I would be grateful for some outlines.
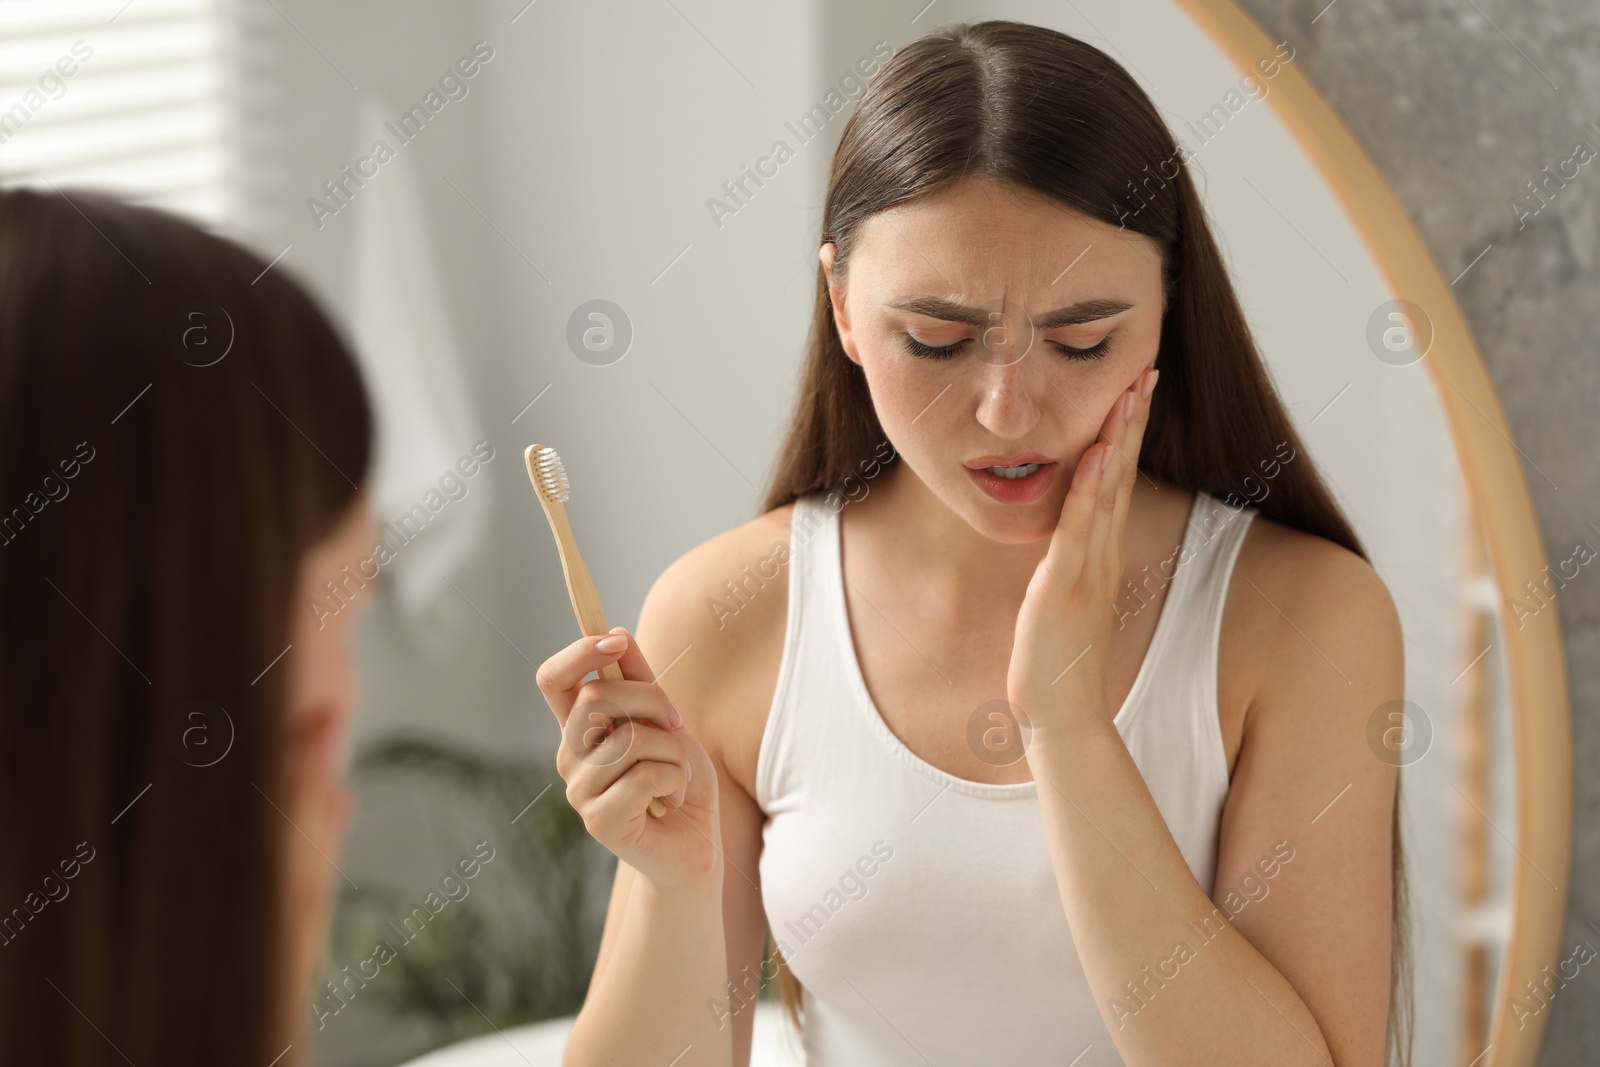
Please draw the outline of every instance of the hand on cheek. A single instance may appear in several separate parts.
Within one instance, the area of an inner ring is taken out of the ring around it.
[[[1019,611],[1007,681],[1009,699],[1027,714],[1036,738],[1056,733],[1084,720],[1110,720],[1104,697],[1105,660],[1110,637],[1110,610],[1122,572],[1124,527],[1150,402],[1156,372],[1148,369],[1111,405],[1098,439],[1079,460],[1047,553],[1032,578]]]

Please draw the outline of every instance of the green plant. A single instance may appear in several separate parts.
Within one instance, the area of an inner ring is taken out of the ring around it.
[[[362,751],[354,762],[353,781],[358,788],[413,782],[452,804],[441,806],[472,827],[470,838],[492,842],[496,856],[474,880],[470,894],[441,908],[421,932],[410,936],[397,926],[423,898],[385,886],[342,887],[322,977],[337,982],[350,973],[346,965],[370,957],[374,944],[385,943],[394,951],[347,1005],[426,1027],[440,1040],[452,1040],[487,1031],[575,1013],[582,1003],[597,951],[614,857],[594,842],[544,761],[489,756],[456,744],[420,736],[393,736]],[[328,1004],[338,1004],[322,986]]]

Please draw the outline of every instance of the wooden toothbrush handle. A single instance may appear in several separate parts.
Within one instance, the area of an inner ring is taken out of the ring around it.
[[[609,630],[597,591],[574,538],[563,505],[559,503],[545,503],[541,493],[540,497],[556,539],[569,595],[581,630],[587,636],[605,636]],[[601,679],[617,681],[625,680],[619,665],[614,661],[599,669]],[[659,818],[665,815],[667,809],[659,799],[652,799],[648,809],[651,816]]]

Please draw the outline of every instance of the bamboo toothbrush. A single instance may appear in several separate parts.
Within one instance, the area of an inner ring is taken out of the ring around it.
[[[533,443],[525,451],[525,460],[529,476],[555,537],[569,594],[580,629],[587,636],[605,636],[609,630],[597,592],[570,528],[564,504],[570,497],[570,482],[558,453],[551,447]],[[614,660],[599,670],[601,678],[609,680],[625,680],[620,668]],[[659,818],[665,814],[666,808],[659,799],[652,799],[648,809],[651,816]]]

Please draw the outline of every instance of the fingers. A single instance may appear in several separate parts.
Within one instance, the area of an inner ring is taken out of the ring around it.
[[[1110,446],[1104,442],[1097,442],[1086,449],[1077,466],[1044,562],[1055,581],[1071,584],[1077,581],[1086,557],[1083,547],[1091,531],[1100,486],[1104,483],[1104,461],[1112,454]]]
[[[573,716],[582,719],[586,725],[602,724],[601,719],[619,720],[628,719],[647,722],[663,731],[673,731],[681,725],[682,719],[661,687],[651,682],[596,679],[583,685],[570,712],[569,725]]]
[[[627,644],[623,650],[621,658],[617,661],[625,679],[644,682],[654,682],[655,674],[646,660],[635,638],[623,627],[615,627],[610,630],[610,635],[620,635],[627,638]]]
[[[1109,468],[1099,488],[1098,506],[1086,546],[1088,558],[1099,562],[1113,572],[1113,580],[1121,571],[1122,528],[1137,471],[1138,452],[1148,411],[1148,398],[1143,395],[1142,389],[1154,372],[1147,367],[1118,398],[1109,411],[1103,433],[1115,447]]]
[[[557,770],[568,781],[585,766],[608,767],[619,764],[616,773],[620,774],[633,761],[661,751],[658,740],[677,734],[678,727],[671,723],[672,708],[661,689],[652,683],[630,682],[611,682],[601,680],[585,683],[562,731],[562,741],[557,753]],[[687,757],[682,755],[682,744],[678,741],[677,762],[687,764]]]
[[[608,734],[594,734],[589,750],[577,755],[564,745],[560,759],[569,802],[588,819],[597,806],[616,813],[624,808],[629,818],[640,816],[653,798],[661,797],[674,806],[679,805],[693,775],[693,767],[681,734],[668,734],[641,724],[623,722]]]
[[[1118,457],[1122,466],[1112,465],[1116,474],[1116,500],[1110,530],[1115,532],[1117,554],[1111,561],[1119,572],[1122,560],[1120,554],[1122,535],[1134,485],[1138,475],[1138,461],[1152,404],[1151,398],[1159,372],[1156,368],[1147,368],[1135,381],[1132,388],[1134,395],[1134,406],[1131,419],[1127,421],[1124,440],[1119,447],[1126,458]]]
[[[640,762],[633,766],[603,793],[586,802],[582,807],[574,806],[583,816],[586,828],[597,840],[607,841],[619,836],[623,827],[641,818],[650,802],[660,795],[671,808],[681,806],[682,792],[686,785],[681,772],[670,764]]]
[[[1153,389],[1156,370],[1148,367],[1112,405],[1101,428],[1101,439],[1085,451],[1075,472],[1046,561],[1056,579],[1074,583],[1090,560],[1109,565],[1120,572],[1121,533],[1137,471],[1138,456],[1150,408],[1150,398],[1143,393],[1143,388]],[[1118,555],[1114,560],[1108,554],[1113,547]]]
[[[655,675],[634,638],[624,627],[615,627],[606,635],[580,638],[547,659],[536,671],[535,681],[561,726],[565,726],[585,677],[613,662],[617,663],[625,679],[649,683],[654,681]],[[606,652],[599,647],[602,642],[613,640],[619,636],[625,639],[626,645]]]
[[[561,726],[565,726],[584,678],[613,662],[618,663],[625,679],[652,682],[654,675],[635,641],[623,627],[616,627],[607,635],[580,638],[547,659],[536,671],[535,681]],[[627,642],[622,648],[605,651],[598,647],[604,641],[611,640],[620,634]]]

